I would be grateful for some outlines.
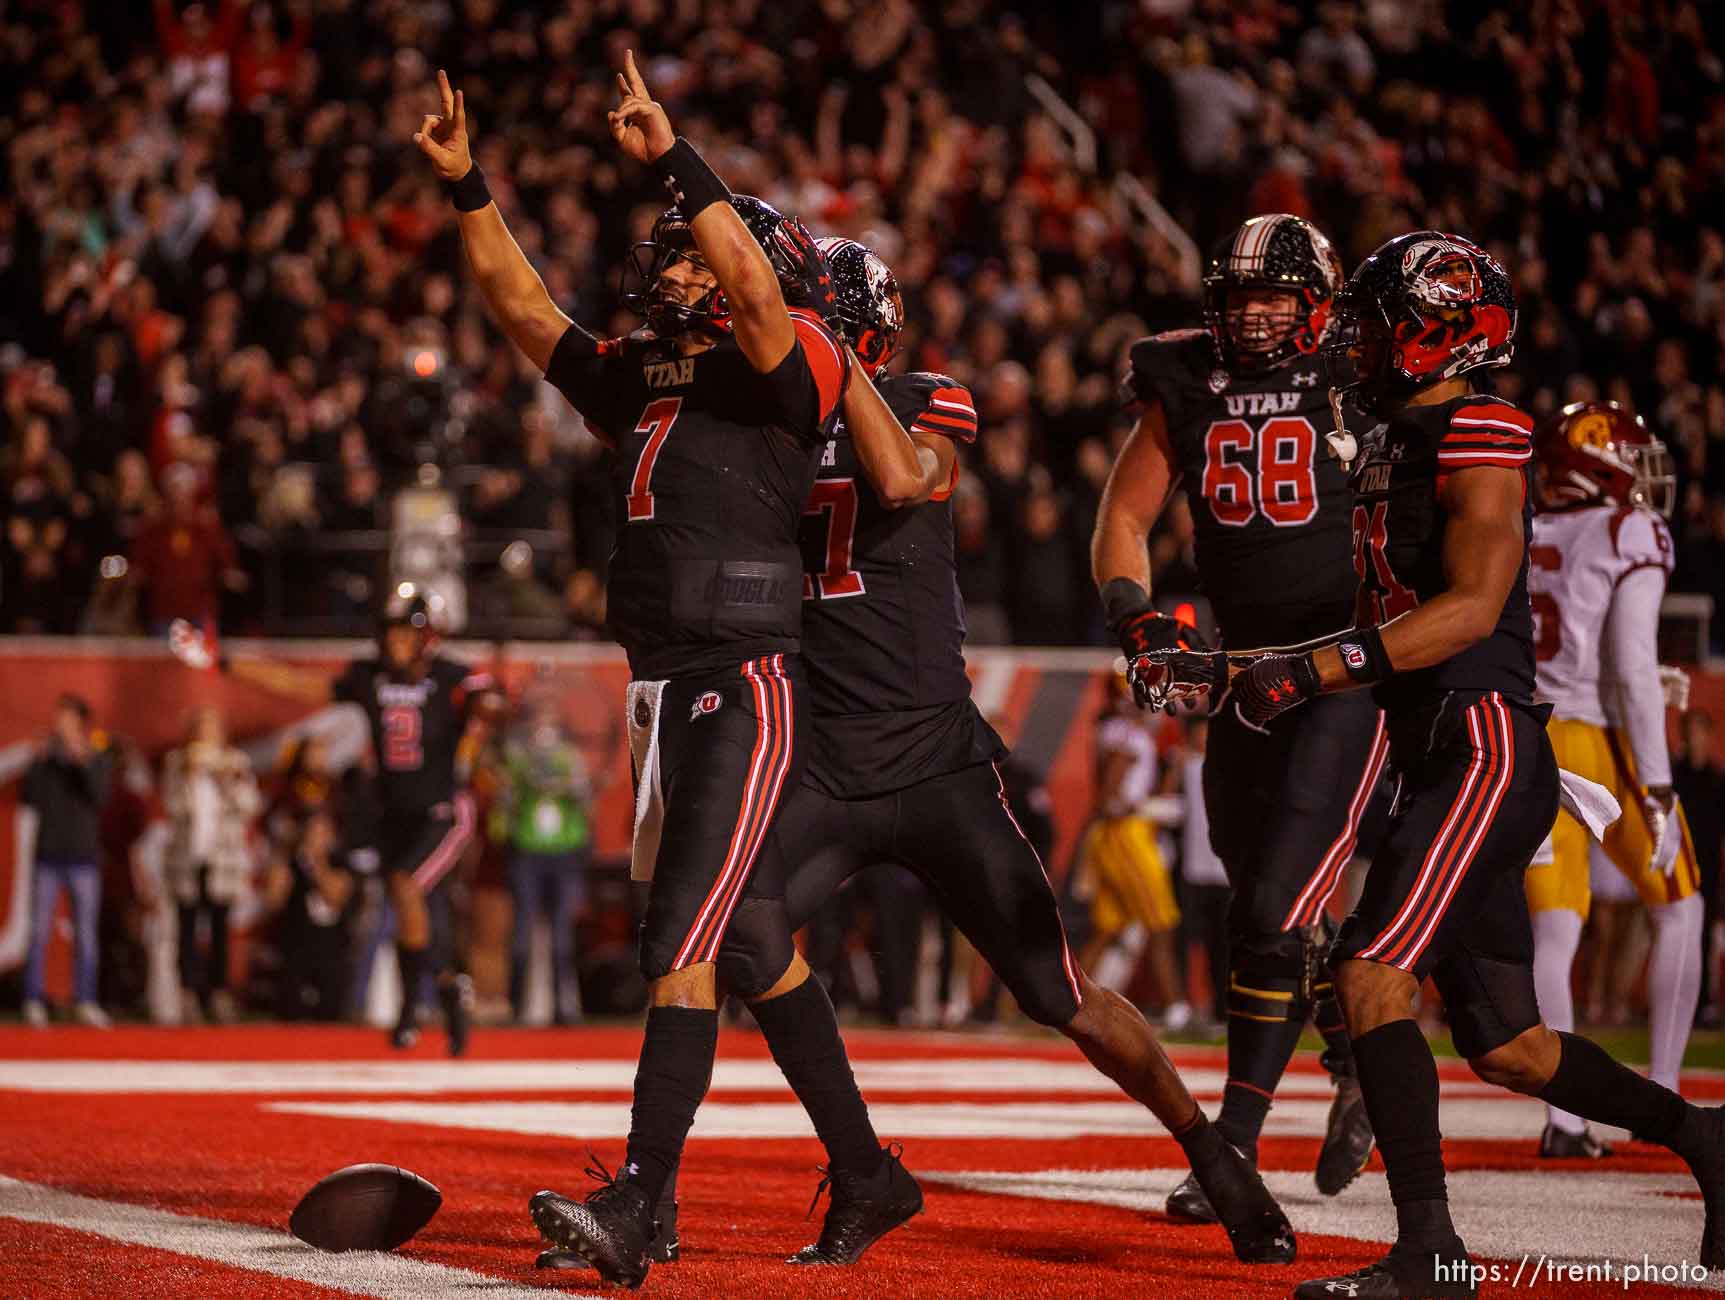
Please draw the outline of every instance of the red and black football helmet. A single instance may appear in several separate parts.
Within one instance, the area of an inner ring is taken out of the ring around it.
[[[1312,223],[1291,214],[1269,214],[1251,217],[1217,247],[1203,281],[1204,318],[1223,368],[1232,375],[1272,369],[1298,357],[1316,354],[1328,328],[1332,300],[1342,280],[1342,266],[1328,239]],[[1290,294],[1290,307],[1282,312],[1243,314],[1231,307],[1230,296],[1251,290]]]
[[[723,292],[715,281],[695,303],[683,303],[665,293],[664,272],[674,263],[682,260],[706,269],[687,217],[674,205],[656,217],[649,239],[635,245],[624,263],[619,295],[624,306],[645,318],[655,334],[664,339],[696,329],[729,331],[730,311]],[[830,271],[804,224],[753,195],[732,194],[730,204],[765,253],[777,277],[787,306],[813,309],[828,319],[835,309]]]
[[[1333,331],[1324,348],[1337,389],[1354,389],[1368,409],[1400,401],[1419,389],[1477,369],[1507,365],[1512,357],[1518,310],[1510,277],[1500,264],[1480,247],[1459,236],[1428,230],[1402,235],[1383,244],[1356,269],[1335,299]]]
[[[859,242],[841,237],[823,237],[816,242],[832,273],[836,304],[832,323],[871,376],[890,361],[896,350],[905,317],[902,295],[893,272],[878,255]]]
[[[1673,460],[1663,441],[1651,432],[1641,418],[1614,401],[1591,401],[1571,404],[1541,421],[1534,433],[1536,499],[1541,510],[1554,511],[1597,505],[1633,506],[1649,509],[1669,519],[1675,508],[1676,482]]]

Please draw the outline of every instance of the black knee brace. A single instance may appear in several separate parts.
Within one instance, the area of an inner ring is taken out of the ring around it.
[[[769,991],[785,973],[796,955],[783,898],[743,898],[732,917],[717,958],[717,975],[722,985],[730,992],[745,999],[755,998]]]
[[[1305,1020],[1311,1006],[1311,983],[1307,941],[1301,931],[1288,931],[1270,934],[1234,934],[1231,938],[1231,971],[1227,1002],[1229,1014],[1257,1020]]]
[[[1471,955],[1438,963],[1432,977],[1443,999],[1453,1042],[1459,1054],[1471,1061],[1514,1039],[1541,1022],[1531,969],[1522,963],[1499,961]]]

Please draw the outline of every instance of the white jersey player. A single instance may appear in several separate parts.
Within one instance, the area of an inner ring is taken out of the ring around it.
[[[1649,907],[1655,934],[1649,969],[1651,1078],[1674,1090],[1698,998],[1703,914],[1696,857],[1672,789],[1657,641],[1659,610],[1674,557],[1666,518],[1674,502],[1674,481],[1665,447],[1640,420],[1612,401],[1569,405],[1535,431],[1536,497],[1528,583],[1535,624],[1538,699],[1554,709],[1548,731],[1559,766],[1607,787],[1624,810],[1598,846],[1575,817],[1560,811],[1545,854],[1527,874],[1527,895],[1534,922],[1536,988],[1545,1022],[1561,1031],[1574,1028],[1571,968],[1591,899],[1590,855],[1604,853]],[[1540,1154],[1557,1158],[1608,1155],[1576,1116],[1550,1109]]]

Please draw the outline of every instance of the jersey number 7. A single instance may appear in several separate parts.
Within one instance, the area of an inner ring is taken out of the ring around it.
[[[803,599],[833,599],[865,594],[863,576],[851,567],[859,502],[855,479],[817,479],[804,508],[804,517],[825,515],[826,530],[821,552],[824,562],[822,569],[816,572],[805,572],[803,578]]]
[[[626,502],[628,522],[639,522],[653,519],[655,512],[654,496],[651,490],[651,479],[657,459],[679,414],[683,399],[679,397],[657,398],[645,408],[634,432],[648,436],[638,457]]]

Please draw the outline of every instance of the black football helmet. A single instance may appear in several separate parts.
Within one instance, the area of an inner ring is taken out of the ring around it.
[[[1251,217],[1217,247],[1203,281],[1204,316],[1222,368],[1232,375],[1275,368],[1297,357],[1316,354],[1328,328],[1332,300],[1342,280],[1342,266],[1329,240],[1312,223],[1291,214],[1270,214]],[[1243,291],[1275,291],[1293,295],[1293,306],[1285,312],[1259,314],[1231,321],[1230,295]]]
[[[401,582],[391,592],[385,602],[379,621],[377,635],[380,652],[387,662],[389,658],[388,642],[390,629],[399,626],[411,627],[416,633],[415,649],[409,663],[395,666],[406,668],[421,663],[433,653],[447,626],[447,613],[443,597],[435,592],[411,582]]]
[[[1402,235],[1383,244],[1356,269],[1337,296],[1334,309],[1335,325],[1324,347],[1336,388],[1353,389],[1368,408],[1398,402],[1417,390],[1477,369],[1507,365],[1512,358],[1518,310],[1512,284],[1506,270],[1482,248],[1456,235],[1427,230]]]
[[[831,271],[835,295],[835,310],[832,322],[870,376],[887,363],[896,352],[898,337],[904,325],[903,299],[893,272],[878,255],[859,242],[841,237],[824,237],[816,242]]]
[[[622,305],[644,317],[655,334],[664,339],[696,329],[728,331],[730,314],[723,292],[715,281],[696,303],[681,303],[664,292],[663,273],[679,259],[706,269],[688,220],[678,206],[671,206],[655,220],[649,239],[634,246],[624,264],[620,289]],[[730,204],[765,253],[776,274],[787,306],[809,308],[828,318],[835,307],[831,275],[813,239],[801,222],[753,195],[732,194]]]

